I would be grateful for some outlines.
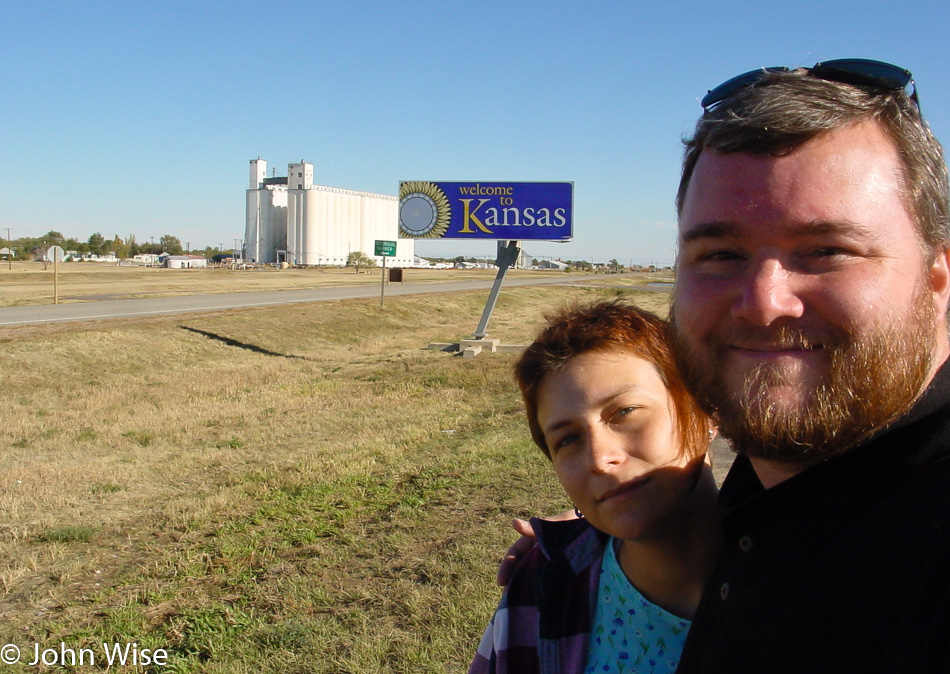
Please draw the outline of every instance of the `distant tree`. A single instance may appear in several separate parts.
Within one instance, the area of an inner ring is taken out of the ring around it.
[[[104,238],[100,232],[96,232],[89,236],[87,241],[88,251],[97,255],[101,253],[105,242]]]
[[[619,271],[623,269],[622,265],[615,259],[611,259],[608,263],[609,268],[615,271]]]
[[[131,254],[129,242],[123,241],[121,237],[117,235],[115,235],[110,245],[112,250],[119,259],[131,257]]]
[[[376,266],[375,260],[360,251],[353,251],[349,253],[347,260],[347,266],[355,267],[356,273],[359,273],[360,267],[364,267],[371,268]]]
[[[140,253],[134,233],[123,240],[124,245],[123,250],[124,254],[119,257],[131,258]]]
[[[88,252],[88,246],[85,242],[81,242],[75,238],[69,237],[59,244],[66,250],[76,251],[80,253]]]
[[[160,239],[160,244],[163,251],[173,255],[179,255],[183,253],[183,248],[179,238],[171,235],[163,235]]]

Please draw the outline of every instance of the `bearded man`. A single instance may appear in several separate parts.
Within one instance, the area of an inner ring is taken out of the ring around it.
[[[950,379],[947,312],[950,295],[950,241],[947,171],[941,148],[922,119],[910,72],[875,60],[846,59],[793,70],[774,68],[745,73],[715,88],[703,99],[704,113],[687,145],[678,199],[679,247],[672,319],[678,359],[691,389],[738,453],[720,495],[726,546],[697,611],[678,672],[950,672]]]

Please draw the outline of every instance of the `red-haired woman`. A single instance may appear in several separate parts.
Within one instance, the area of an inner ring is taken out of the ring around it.
[[[548,458],[581,519],[558,522],[531,520],[539,543],[519,562],[471,666],[470,673],[591,672],[673,672],[707,576],[720,546],[715,484],[706,455],[713,428],[677,375],[668,339],[666,323],[652,314],[618,302],[603,302],[558,313],[517,361],[514,375],[523,395],[531,436]]]

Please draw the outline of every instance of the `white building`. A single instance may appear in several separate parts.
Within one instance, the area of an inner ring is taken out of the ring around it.
[[[146,266],[156,266],[160,264],[159,255],[150,253],[146,254],[141,254],[133,256],[133,263]]]
[[[197,268],[203,268],[207,267],[207,259],[202,256],[190,255],[167,255],[163,257],[164,267],[174,269]]]
[[[567,269],[569,265],[559,260],[540,260],[537,266],[538,269],[552,269],[563,270]]]
[[[287,177],[266,177],[267,163],[261,159],[250,160],[249,188],[247,192],[244,257],[246,261],[269,264],[283,262],[299,265],[345,266],[349,253],[358,251],[372,257],[381,265],[384,259],[373,256],[376,240],[397,241],[396,256],[385,260],[388,267],[412,267],[414,258],[414,240],[398,238],[398,197],[313,185],[313,165],[305,162],[288,164]]]

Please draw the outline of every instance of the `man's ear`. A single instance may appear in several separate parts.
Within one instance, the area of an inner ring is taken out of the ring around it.
[[[950,247],[939,248],[929,269],[929,279],[935,302],[938,316],[946,315],[950,301]]]

